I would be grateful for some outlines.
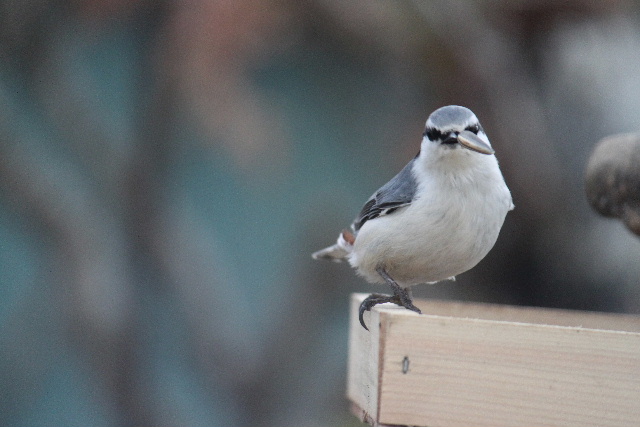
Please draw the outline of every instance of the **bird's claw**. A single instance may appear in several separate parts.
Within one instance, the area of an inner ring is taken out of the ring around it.
[[[398,305],[407,309],[415,312],[418,314],[422,314],[421,310],[413,304],[411,297],[407,294],[405,289],[402,290],[404,291],[399,294],[401,295],[394,296],[394,301]]]
[[[359,320],[364,329],[368,331],[368,329],[364,321],[363,316],[365,311],[369,311],[376,305],[391,302],[421,315],[421,310],[414,305],[410,297],[405,293],[402,295],[391,295],[377,294],[373,293],[363,300],[359,308]]]
[[[397,297],[390,295],[378,294],[374,293],[365,298],[362,302],[359,308],[359,320],[364,329],[368,331],[368,329],[364,321],[363,317],[364,311],[370,311],[375,305],[390,302],[397,302],[393,300]]]

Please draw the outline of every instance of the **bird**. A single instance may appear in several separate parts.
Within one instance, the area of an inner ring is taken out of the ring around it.
[[[387,284],[391,289],[392,295],[373,293],[363,300],[359,308],[359,323],[368,331],[363,315],[377,304],[393,303],[420,314],[421,310],[413,304],[411,287],[420,284],[431,284],[445,280],[455,280],[455,276],[465,272],[477,265],[494,246],[508,212],[514,208],[511,194],[506,184],[488,137],[475,114],[465,106],[449,105],[435,110],[427,119],[418,154],[394,177],[375,192],[366,202],[350,227],[340,233],[335,244],[312,254],[312,258],[336,261],[347,260],[360,276],[372,284]]]
[[[608,136],[600,140],[593,150],[586,167],[585,176],[585,187],[587,199],[594,210],[606,217],[612,217],[621,219],[630,231],[640,237],[640,133],[627,133]]]

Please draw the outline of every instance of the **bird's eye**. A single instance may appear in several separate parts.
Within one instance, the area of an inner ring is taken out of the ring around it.
[[[431,141],[435,141],[442,138],[442,133],[438,130],[434,128],[426,128],[424,134],[422,135],[427,136],[427,138]]]
[[[469,131],[477,135],[481,128],[480,127],[478,124],[474,124],[466,127],[465,130]]]

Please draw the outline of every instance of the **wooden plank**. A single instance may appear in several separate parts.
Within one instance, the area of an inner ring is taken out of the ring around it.
[[[358,357],[349,357],[348,364],[349,380],[347,386],[347,395],[355,405],[353,409],[358,411],[358,416],[367,423],[373,424],[377,418],[377,413],[379,404],[378,397],[378,390],[380,374],[379,352],[380,346],[379,328],[369,328],[370,333],[352,333],[359,328],[366,332],[360,325],[357,316],[357,307],[354,315],[354,310],[352,306],[351,313],[350,326],[349,355],[358,355]],[[380,311],[376,310],[371,312],[368,322],[378,323]]]
[[[416,301],[425,314],[419,315],[389,304],[377,307],[364,317],[371,332],[365,331],[357,321],[357,309],[365,294],[355,294],[352,298],[350,321],[349,366],[347,393],[356,414],[369,423],[381,425],[408,425],[437,427],[474,426],[510,427],[517,426],[581,426],[640,426],[640,317],[636,316],[436,301]]]

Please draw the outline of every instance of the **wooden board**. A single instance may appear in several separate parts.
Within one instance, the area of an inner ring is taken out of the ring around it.
[[[347,394],[357,415],[370,424],[456,427],[571,426],[581,427],[640,426],[640,317],[636,316],[450,302],[417,300],[416,304],[426,314],[420,315],[390,304],[378,306],[364,316],[370,332],[365,331],[358,323],[357,308],[366,294],[353,294],[351,304]]]

